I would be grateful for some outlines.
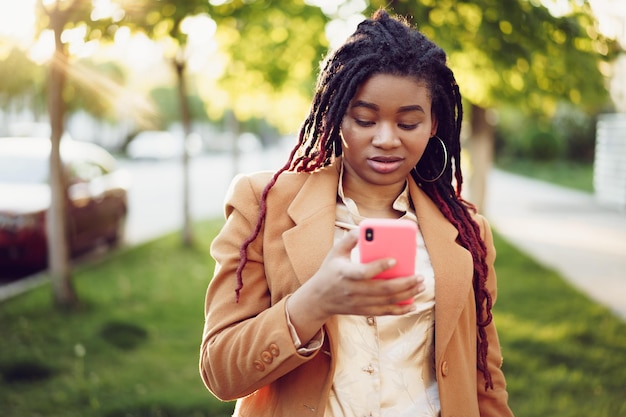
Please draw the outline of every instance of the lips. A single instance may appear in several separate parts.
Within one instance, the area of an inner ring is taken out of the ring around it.
[[[385,174],[392,172],[400,168],[404,160],[400,157],[390,156],[376,156],[368,159],[367,162],[370,167],[371,168],[378,173]]]

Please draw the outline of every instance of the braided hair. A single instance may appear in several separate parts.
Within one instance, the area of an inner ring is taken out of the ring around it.
[[[238,285],[236,291],[238,300],[243,284],[242,272],[247,262],[247,248],[259,235],[265,215],[267,195],[283,171],[313,172],[331,164],[342,153],[340,131],[341,123],[349,105],[359,86],[375,74],[407,76],[426,83],[432,100],[432,108],[438,122],[436,135],[442,140],[448,150],[445,171],[436,181],[428,182],[420,178],[435,178],[441,169],[441,155],[437,153],[439,146],[428,146],[412,173],[414,180],[459,232],[458,243],[471,252],[474,266],[473,284],[477,319],[477,366],[485,378],[485,389],[494,388],[487,365],[488,342],[485,329],[491,322],[492,298],[485,287],[488,271],[485,245],[480,235],[479,227],[470,214],[477,209],[461,198],[463,179],[460,162],[460,135],[463,112],[460,92],[452,71],[446,64],[447,57],[443,50],[417,30],[413,29],[403,17],[392,17],[380,8],[371,18],[360,23],[355,31],[342,46],[329,54],[322,65],[309,113],[300,128],[298,142],[292,151],[286,164],[274,174],[261,195],[259,216],[254,231],[243,243],[240,249],[240,261],[236,272]]]

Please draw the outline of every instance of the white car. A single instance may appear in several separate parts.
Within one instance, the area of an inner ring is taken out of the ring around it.
[[[49,138],[20,137],[0,138],[0,272],[11,270],[35,271],[45,267],[47,263],[46,215],[51,201],[48,181],[50,149],[51,145]],[[67,197],[69,249],[72,255],[78,255],[102,243],[115,244],[122,240],[128,209],[127,194],[130,183],[129,173],[118,167],[115,159],[108,151],[92,143],[62,139],[60,149],[63,168],[68,182]]]

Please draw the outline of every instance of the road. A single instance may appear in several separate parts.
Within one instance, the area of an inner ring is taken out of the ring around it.
[[[183,221],[183,172],[181,162],[177,160],[153,161],[142,161],[120,160],[120,164],[131,173],[132,183],[129,198],[129,213],[126,232],[126,243],[137,244],[160,236],[166,233],[182,229]],[[229,184],[235,173],[232,157],[228,154],[204,155],[194,157],[190,162],[190,209],[193,220],[222,215],[224,198]],[[281,149],[273,149],[257,153],[247,153],[241,155],[238,172],[246,172],[264,169],[276,170],[283,164],[289,151]]]

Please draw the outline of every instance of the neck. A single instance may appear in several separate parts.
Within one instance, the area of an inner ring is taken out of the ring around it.
[[[392,218],[398,218],[403,214],[393,208],[393,203],[404,188],[404,183],[380,186],[360,184],[356,184],[344,177],[343,184],[343,191],[345,196],[353,200],[357,206],[361,215],[365,217]]]

